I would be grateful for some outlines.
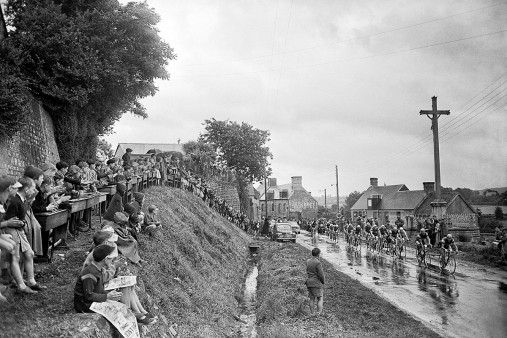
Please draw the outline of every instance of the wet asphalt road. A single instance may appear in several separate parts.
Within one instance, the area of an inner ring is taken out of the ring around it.
[[[335,244],[325,234],[312,239],[308,232],[302,230],[297,242],[307,248],[320,247],[321,256],[342,272],[361,282],[394,304],[420,320],[442,335],[450,337],[507,337],[507,272],[497,269],[485,268],[458,260],[455,276],[443,275],[435,269],[418,267],[413,250],[409,250],[406,259],[402,260],[383,254],[375,255],[368,251],[364,245],[359,253],[355,254],[352,248],[347,246],[342,236]]]

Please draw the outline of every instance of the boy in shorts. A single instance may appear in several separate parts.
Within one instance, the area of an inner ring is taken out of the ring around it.
[[[325,277],[323,271],[322,264],[318,258],[320,254],[320,249],[315,247],[312,251],[312,257],[307,262],[307,273],[308,277],[305,283],[308,289],[310,302],[310,311],[312,315],[314,314],[315,300],[317,300],[317,315],[321,315],[323,308],[323,286],[325,283]]]

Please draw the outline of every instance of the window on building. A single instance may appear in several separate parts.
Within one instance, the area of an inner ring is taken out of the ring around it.
[[[278,207],[278,212],[280,215],[281,211],[281,205],[279,202]]]
[[[286,210],[286,203],[283,203],[283,211],[285,214]]]
[[[267,194],[267,199],[269,200],[273,200],[274,198],[274,191],[268,191]]]
[[[264,211],[265,211],[265,204],[261,204],[261,210]]]
[[[288,191],[286,190],[282,190],[280,193],[280,198],[288,198]]]
[[[274,213],[275,209],[275,205],[276,204],[272,203],[272,208],[271,209]]]

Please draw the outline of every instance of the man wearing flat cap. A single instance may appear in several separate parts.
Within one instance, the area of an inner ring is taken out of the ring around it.
[[[123,163],[123,167],[130,166],[131,166],[131,161],[130,156],[133,150],[131,148],[127,148],[126,151],[126,152],[122,157]]]

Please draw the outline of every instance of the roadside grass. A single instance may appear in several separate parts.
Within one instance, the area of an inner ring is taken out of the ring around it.
[[[143,191],[146,195],[146,207],[154,203],[160,209],[159,215],[164,228],[153,236],[139,234],[139,249],[141,257],[149,262],[141,269],[129,264],[129,270],[139,278],[137,292],[144,307],[150,312],[159,316],[158,323],[142,329],[143,337],[168,337],[169,326],[177,324],[179,337],[235,337],[240,325],[233,316],[239,314],[238,303],[240,298],[248,249],[249,237],[242,231],[211,210],[197,197],[182,190],[164,187],[154,187]],[[92,233],[79,234],[78,241],[69,242],[70,251],[58,251],[52,264],[36,264],[38,281],[49,289],[34,296],[21,296],[10,291],[6,294],[9,304],[0,304],[0,337],[103,337],[105,332],[96,332],[88,336],[80,333],[74,321],[76,314],[73,308],[73,291],[76,279],[91,243]],[[94,224],[98,226],[98,217],[94,218]]]
[[[257,302],[257,317],[259,337],[292,337],[296,338],[305,337],[439,337],[439,335],[377,295],[357,281],[334,269],[330,263],[323,261],[323,266],[326,277],[326,284],[324,290],[324,314],[318,317],[310,316],[306,286],[304,284],[306,277],[306,262],[310,257],[310,252],[299,245],[275,243],[263,240],[259,268]]]

